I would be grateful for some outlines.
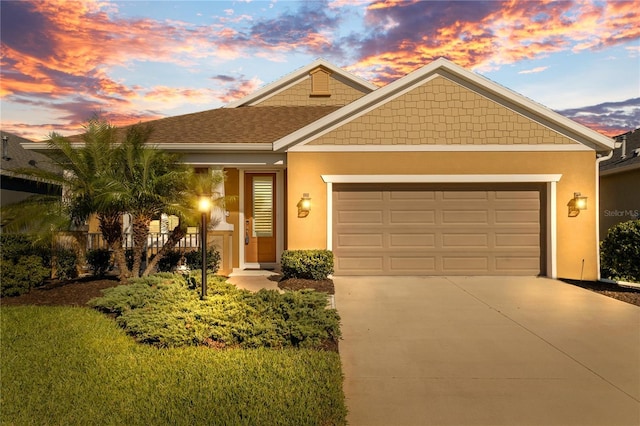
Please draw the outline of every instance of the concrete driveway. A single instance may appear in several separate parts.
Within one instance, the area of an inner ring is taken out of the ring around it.
[[[339,345],[345,379],[344,386],[351,425],[640,425],[640,308],[556,280],[524,277],[334,277],[336,306],[342,318],[343,339]]]

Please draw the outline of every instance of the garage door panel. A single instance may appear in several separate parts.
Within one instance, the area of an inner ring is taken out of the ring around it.
[[[419,257],[415,256],[409,257],[397,257],[391,256],[390,261],[389,270],[392,272],[396,271],[400,274],[406,273],[407,270],[415,273],[432,273],[436,271],[436,256],[425,256]]]
[[[442,271],[445,273],[457,274],[461,271],[487,271],[489,268],[489,261],[487,256],[443,256],[442,261]]]
[[[354,185],[348,189],[350,195],[343,197],[344,186],[334,187],[333,236],[337,275],[413,275],[418,274],[441,275],[496,275],[505,274],[538,275],[541,269],[541,228],[540,224],[541,188],[537,187],[524,190],[486,190],[458,191],[449,184],[447,190],[423,190],[419,188],[403,188],[398,190],[396,185],[377,185],[384,190],[372,191],[369,184],[365,196],[358,201],[358,187]]]
[[[461,233],[444,233],[442,236],[442,248],[478,248],[489,249],[489,236],[485,233],[477,234]]]
[[[539,224],[539,211],[531,210],[520,210],[516,211],[512,210],[503,210],[495,212],[495,224]]]
[[[383,248],[384,246],[383,241],[385,237],[381,234],[364,234],[340,234],[338,238],[338,248]]]
[[[435,224],[435,211],[429,210],[425,211],[415,210],[397,210],[391,209],[390,212],[389,223],[392,224],[404,225],[411,224]]]
[[[536,274],[539,270],[539,257],[533,256],[528,257],[496,257],[496,272],[500,273],[517,274],[523,273],[532,274]]]
[[[506,234],[496,233],[495,238],[495,247],[500,248],[530,248],[536,250],[538,249],[539,241],[539,234],[537,233],[526,234],[513,232]]]
[[[350,274],[359,274],[363,273],[368,274],[382,273],[384,260],[383,256],[371,257],[358,256],[354,257],[342,256],[337,258],[335,264],[337,270],[343,271],[343,275]]]
[[[435,234],[431,233],[422,233],[418,234],[412,233],[389,233],[389,248],[394,249],[406,248],[419,249],[435,248]]]
[[[487,224],[489,215],[488,211],[482,210],[446,210],[442,212],[442,223],[447,225],[464,224]]]
[[[442,191],[441,194],[441,198],[446,201],[447,200],[460,200],[464,201],[475,200],[489,200],[489,193],[486,191]]]
[[[383,225],[383,212],[378,210],[379,211],[342,211],[338,213],[337,219],[339,224],[355,224],[378,225]]]
[[[434,191],[419,191],[389,191],[389,199],[395,201],[411,200],[412,201],[419,200],[430,201],[435,200],[436,195]]]

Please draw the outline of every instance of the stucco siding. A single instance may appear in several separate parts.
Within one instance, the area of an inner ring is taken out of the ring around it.
[[[288,176],[287,191],[289,195],[287,223],[288,232],[287,245],[289,249],[327,248],[327,186],[320,175],[441,174],[562,174],[556,188],[557,258],[557,275],[562,278],[587,279],[592,280],[597,278],[597,252],[595,207],[593,203],[577,217],[569,218],[567,212],[567,204],[575,192],[580,192],[595,203],[595,154],[591,152],[430,152],[346,153],[310,153],[299,152],[288,154]],[[312,211],[307,218],[298,218],[296,204],[301,193],[309,193],[312,199]]]
[[[443,77],[439,76],[405,94],[382,105],[375,109],[312,141],[309,145],[343,145],[347,144],[380,145],[400,145],[445,144],[449,145],[516,144],[575,144],[576,142],[538,123],[511,110],[500,104]]]
[[[346,105],[367,94],[336,78],[329,77],[329,88],[330,96],[311,96],[311,78],[307,78],[281,92],[274,95],[254,106],[305,106],[309,105],[318,106],[331,105]]]

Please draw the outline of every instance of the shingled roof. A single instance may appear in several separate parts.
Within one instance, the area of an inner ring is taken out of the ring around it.
[[[611,159],[604,161],[600,164],[600,171],[608,174],[620,172],[633,169],[640,168],[640,128],[615,137],[617,147],[613,150],[613,154]]]
[[[48,157],[36,152],[26,150],[20,145],[23,143],[32,143],[32,141],[4,131],[0,131],[0,139],[7,136],[7,149],[6,156],[2,153],[1,167],[0,171],[2,175],[17,176],[13,171],[19,169],[30,169],[34,170],[41,169],[50,172],[60,171],[51,161]],[[27,177],[27,179],[35,179],[33,178]]]
[[[164,144],[269,144],[313,122],[338,109],[338,106],[262,106],[258,107],[223,108],[165,118],[144,123],[153,126],[153,131],[148,142],[153,145]],[[75,135],[68,138],[73,142],[82,142],[82,135]],[[123,132],[128,127],[122,127]]]

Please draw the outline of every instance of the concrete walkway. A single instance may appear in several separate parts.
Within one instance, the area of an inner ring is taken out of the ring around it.
[[[340,344],[349,424],[358,426],[395,425],[640,425],[640,308],[557,281],[541,278],[469,277],[334,277],[337,307],[342,319],[343,339]]]

